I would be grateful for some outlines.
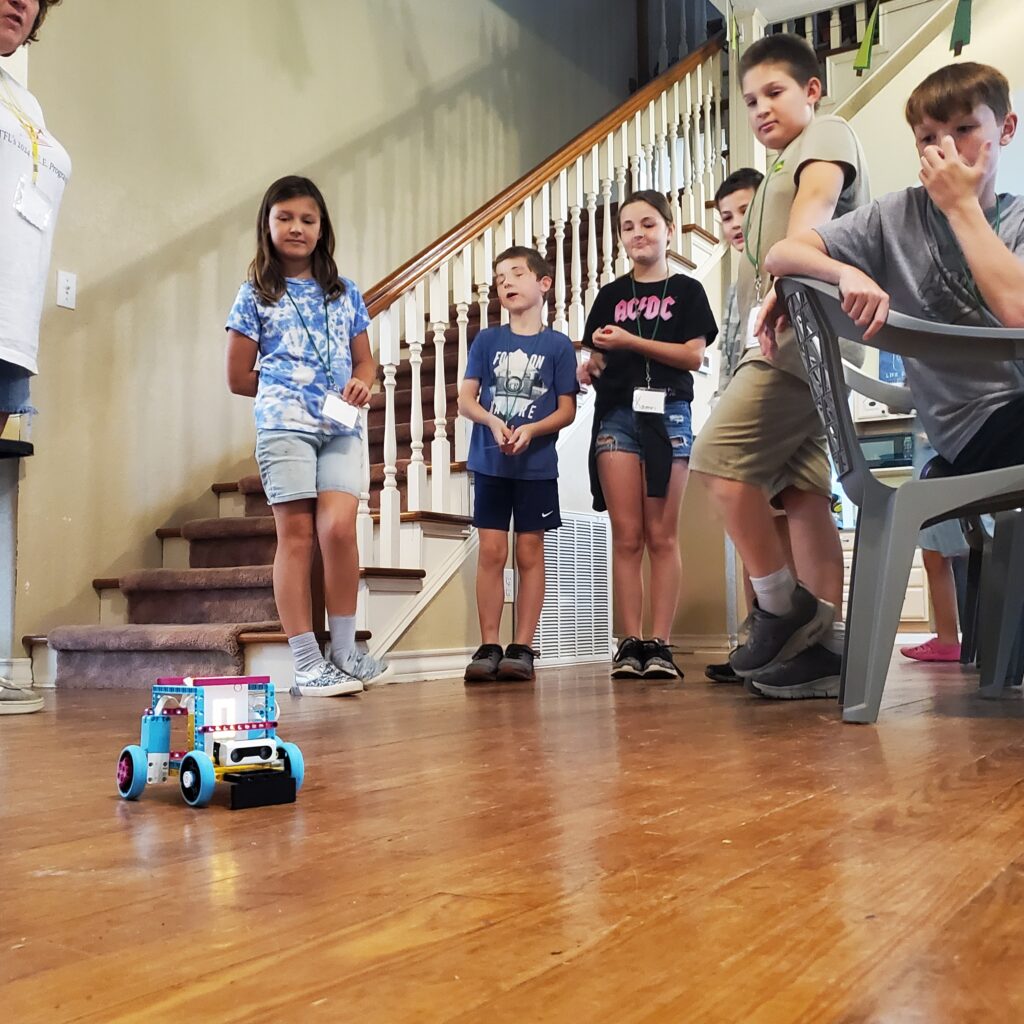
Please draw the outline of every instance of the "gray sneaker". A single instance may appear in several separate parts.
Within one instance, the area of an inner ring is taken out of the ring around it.
[[[615,679],[632,678],[639,678],[643,676],[644,653],[644,642],[635,636],[624,637],[620,642],[612,661],[611,677]]]
[[[330,697],[360,693],[364,688],[362,681],[345,673],[329,662],[325,662],[323,669],[318,673],[296,673],[295,682],[289,691],[293,696],[314,697]]]
[[[644,679],[683,679],[683,673],[674,662],[671,651],[667,644],[658,638],[643,642],[643,652],[644,656],[642,674]]]
[[[511,644],[506,648],[504,656],[500,661],[497,668],[497,680],[502,681],[528,681],[535,679],[534,666],[534,660],[536,653],[528,646],[517,644]]]
[[[504,655],[503,648],[497,644],[482,644],[475,652],[465,671],[464,680],[471,683],[478,682],[490,682],[497,680],[498,667]]]
[[[332,659],[332,664],[346,675],[359,680],[365,684],[370,682],[379,683],[388,680],[394,673],[390,665],[381,659],[374,658],[370,654],[355,652],[339,664]]]
[[[4,680],[0,680],[0,715],[9,714],[24,714],[36,712],[42,710],[44,703],[42,696],[29,689],[24,689]]]
[[[830,603],[820,600],[804,587],[798,584],[794,593],[792,610],[784,615],[772,615],[755,606],[750,616],[746,642],[731,653],[729,659],[731,666],[738,676],[749,678],[772,666],[789,660],[818,641],[830,626],[834,618],[834,608]]]
[[[757,672],[756,676],[748,679],[746,684],[749,691],[768,698],[783,699],[837,698],[839,694],[843,658],[817,643],[788,661]]]

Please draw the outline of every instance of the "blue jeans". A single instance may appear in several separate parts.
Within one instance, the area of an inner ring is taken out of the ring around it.
[[[619,406],[606,413],[597,431],[594,451],[598,455],[607,452],[623,452],[637,455],[643,460],[639,419],[640,414],[627,407]],[[689,459],[693,442],[690,402],[683,400],[666,401],[664,416],[666,430],[672,446],[673,459]]]
[[[30,379],[32,375],[26,368],[0,359],[0,415],[18,415],[36,412],[30,403]]]
[[[336,435],[280,430],[257,430],[256,457],[267,500],[271,504],[313,498],[325,491],[345,492],[358,497],[362,486],[362,443],[359,435]]]

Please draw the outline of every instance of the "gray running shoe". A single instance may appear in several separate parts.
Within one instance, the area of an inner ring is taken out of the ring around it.
[[[517,644],[511,644],[506,648],[504,656],[500,661],[497,668],[497,680],[502,681],[528,681],[535,679],[534,666],[534,660],[536,653],[528,646]]]
[[[491,682],[497,679],[499,664],[504,656],[503,648],[496,644],[482,644],[476,651],[465,671],[464,678],[466,682]]]
[[[769,667],[789,660],[818,641],[830,626],[834,618],[833,605],[819,599],[801,585],[797,585],[793,598],[793,606],[789,613],[779,616],[765,612],[755,605],[750,617],[746,642],[730,654],[729,661],[737,675],[748,679]]]
[[[642,675],[644,679],[683,679],[683,673],[675,663],[670,649],[666,643],[656,637],[643,643],[643,662]]]
[[[748,690],[764,697],[779,699],[837,698],[839,694],[843,658],[817,643],[788,661],[759,672],[747,681]]]
[[[611,677],[616,679],[629,678],[641,678],[643,673],[644,653],[643,641],[633,635],[620,640],[618,647],[612,661]]]

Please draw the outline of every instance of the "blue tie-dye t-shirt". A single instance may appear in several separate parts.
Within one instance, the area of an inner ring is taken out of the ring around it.
[[[259,345],[259,384],[254,409],[257,430],[286,430],[337,435],[359,435],[359,427],[348,428],[321,415],[329,384],[327,370],[328,346],[323,289],[314,279],[286,278],[287,293],[274,305],[263,304],[248,281],[241,286],[225,326],[250,338]],[[364,332],[371,323],[361,294],[354,283],[343,277],[344,293],[325,307],[330,319],[330,361],[335,389],[341,391],[352,376],[351,339]]]

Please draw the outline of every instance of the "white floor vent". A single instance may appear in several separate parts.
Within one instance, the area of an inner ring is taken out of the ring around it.
[[[612,640],[611,549],[610,525],[606,516],[594,514],[562,513],[563,527],[545,534],[545,599],[534,645],[541,655],[538,667],[577,662],[606,660],[610,657]]]

